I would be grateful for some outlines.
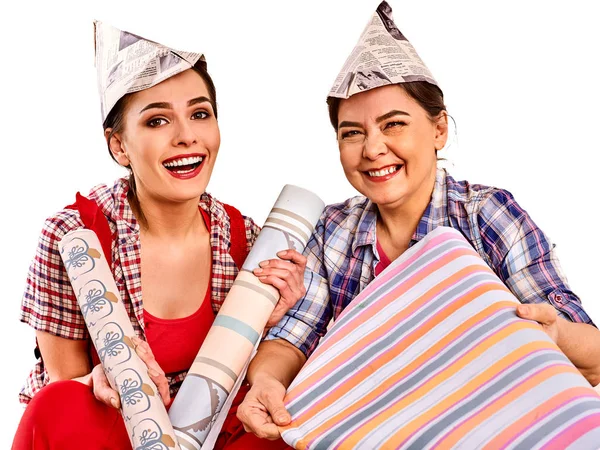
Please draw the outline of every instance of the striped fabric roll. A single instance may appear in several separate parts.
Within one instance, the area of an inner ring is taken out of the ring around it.
[[[169,415],[180,446],[187,450],[212,449],[230,406],[244,379],[247,366],[261,337],[262,332],[280,297],[279,292],[275,287],[261,282],[252,272],[263,261],[276,258],[279,251],[289,249],[303,251],[324,208],[324,202],[314,193],[293,185],[285,185],[266,220],[265,224],[255,242],[234,282],[181,387],[169,411]]]
[[[297,449],[461,448],[465,449],[542,448],[598,449],[600,445],[600,397],[537,324],[517,317],[515,311],[518,301],[455,229],[439,227],[406,252],[370,284],[344,311],[289,388],[285,403],[293,418],[291,425],[281,429],[284,440]]]

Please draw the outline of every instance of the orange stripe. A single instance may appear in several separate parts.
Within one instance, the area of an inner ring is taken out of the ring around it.
[[[506,301],[504,302],[496,302],[469,319],[441,339],[429,349],[404,368],[383,382],[375,389],[356,402],[350,407],[330,418],[306,437],[308,443],[325,430],[340,422],[384,393],[401,380],[412,373],[477,323],[489,317],[503,309],[515,307],[514,302]],[[309,418],[334,403],[342,397],[351,389],[366,379],[373,372],[369,369],[363,369],[355,374],[350,381],[339,387],[319,402],[315,402],[307,412],[290,424],[287,428],[294,428],[305,422],[301,419],[306,414]],[[379,362],[383,365],[392,360],[414,341],[422,336],[430,327],[423,325],[406,339],[412,338],[410,343],[401,342],[389,352],[378,359],[386,359]],[[429,321],[441,322],[443,318],[438,319],[439,314]],[[463,301],[468,302],[469,298],[465,297]],[[481,295],[478,291],[474,296]],[[531,324],[531,328],[536,327]]]
[[[395,289],[379,299],[376,305],[368,307],[369,315],[373,316],[410,289],[429,276],[435,271],[462,256],[473,256],[473,251],[468,249],[454,249],[436,260],[426,265],[418,272],[403,282]],[[327,341],[318,346],[314,353],[314,357],[316,357],[344,338],[344,333],[339,332],[327,339]],[[360,325],[363,320],[361,314],[348,322],[343,329],[353,330]],[[479,265],[472,265],[468,267],[475,267],[481,271],[487,270],[491,272],[487,266]],[[418,308],[412,307],[411,312]]]
[[[593,388],[581,387],[575,387],[566,390],[556,395],[548,400],[544,403],[523,416],[518,418],[512,425],[499,434],[494,437],[494,439],[487,443],[483,450],[494,450],[508,445],[511,441],[538,421],[542,417],[549,412],[570,400],[576,397],[587,396],[594,397],[594,392]],[[572,368],[572,371],[579,373],[576,369]]]
[[[567,372],[578,373],[576,369],[565,364],[563,365],[546,367],[539,371],[519,385],[507,392],[495,401],[488,404],[483,408],[477,411],[472,411],[473,416],[464,422],[441,440],[435,443],[434,447],[447,448],[451,448],[469,432],[506,406],[542,382],[556,375],[559,375]]]
[[[438,386],[481,355],[485,351],[514,333],[524,328],[539,329],[537,324],[514,322],[498,332],[494,333],[424,384],[384,411],[371,421],[354,431],[345,442],[352,448],[371,431],[380,426],[400,411]],[[469,394],[491,378],[504,370],[506,366],[529,353],[536,350],[549,348],[556,349],[556,346],[546,341],[540,341],[525,345],[508,355],[468,383],[459,390],[453,393],[428,411],[404,426],[382,445],[397,445],[409,437],[414,431]]]
[[[426,334],[433,328],[445,320],[456,311],[476,298],[494,289],[495,283],[486,283],[465,294],[446,308],[441,310],[411,332],[393,346],[388,348],[385,353],[379,356],[367,366],[363,367],[357,371],[332,393],[313,404],[311,409],[322,409],[344,395],[350,389],[343,386],[356,386],[381,367],[400,355],[404,350]],[[356,352],[362,349],[373,341],[398,326],[394,321],[383,326],[372,332],[369,339],[369,335],[340,354],[329,363],[296,387],[290,392],[296,397],[305,390],[309,390],[316,383],[336,368],[341,362],[353,359]],[[506,308],[515,307],[514,302],[497,302]],[[302,420],[303,415],[310,412],[307,411],[297,416],[297,420]],[[423,296],[424,301],[428,301],[428,297]],[[362,344],[366,340],[370,341],[366,344]],[[434,291],[431,296],[437,295]],[[401,316],[398,320],[402,320]]]
[[[353,358],[355,354],[387,334],[401,322],[412,315],[425,304],[430,301],[453,284],[470,275],[480,270],[478,266],[469,266],[462,269],[433,287],[399,313],[392,316],[390,320],[354,343],[324,365],[319,370],[312,374],[292,389],[287,395],[285,399],[286,404],[291,403],[297,396],[305,391],[322,379],[344,362]],[[471,295],[465,296],[451,305],[452,307],[437,314],[437,321],[433,321],[432,326],[438,323],[472,299],[476,297],[475,293],[485,288],[485,293],[493,288],[498,289],[498,284],[491,282],[487,282],[471,292]],[[428,331],[428,327],[423,324],[412,335],[408,336],[398,345],[404,348]],[[403,283],[400,287],[386,296],[383,303],[389,297],[392,301],[396,299],[407,290],[413,287],[411,283]],[[345,337],[339,333],[336,337],[336,342]],[[410,340],[410,336],[414,336],[414,340]],[[415,284],[421,280],[415,280]],[[387,305],[382,305],[379,309]]]

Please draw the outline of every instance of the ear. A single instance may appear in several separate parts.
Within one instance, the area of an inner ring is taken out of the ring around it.
[[[443,149],[446,144],[448,137],[448,115],[446,111],[442,111],[434,120],[435,132],[434,142],[434,146],[436,151]]]
[[[130,165],[130,161],[126,153],[123,142],[121,133],[115,133],[111,135],[112,131],[112,128],[107,128],[104,132],[105,137],[110,151],[115,159],[121,166],[126,167]]]

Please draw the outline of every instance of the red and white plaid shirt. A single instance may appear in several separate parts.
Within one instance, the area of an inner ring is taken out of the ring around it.
[[[88,338],[88,332],[58,250],[58,243],[68,231],[85,228],[77,210],[64,209],[46,220],[41,233],[35,257],[30,267],[22,303],[20,321],[27,323],[35,329],[68,339],[80,340]],[[141,283],[140,230],[127,199],[127,194],[129,187],[127,179],[121,178],[111,187],[100,185],[93,188],[88,197],[96,202],[107,218],[112,233],[118,237],[112,242],[112,271],[121,297],[129,314],[132,325],[138,336],[145,340]],[[239,271],[229,253],[230,245],[230,221],[222,203],[206,193],[201,196],[199,205],[210,217],[212,260],[211,300],[213,311],[217,314]],[[50,382],[43,361],[39,358],[19,396],[22,403],[28,403],[36,392]],[[244,217],[248,252],[261,229],[250,218]],[[173,396],[176,392],[185,375],[186,371],[167,375]]]

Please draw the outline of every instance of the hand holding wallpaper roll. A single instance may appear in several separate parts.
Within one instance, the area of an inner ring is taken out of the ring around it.
[[[90,230],[85,229],[68,232],[59,243],[59,250],[75,293],[90,335],[111,387],[119,393],[121,401],[121,411],[133,448],[137,450],[163,450],[180,449],[163,403],[156,387],[147,374],[147,367],[135,352],[132,342],[135,333],[124,305],[120,299],[119,292],[102,251],[101,245],[95,233]]]
[[[252,272],[261,261],[277,258],[276,252],[292,248],[302,253],[324,208],[324,203],[314,194],[297,186],[286,185],[281,192],[217,316],[169,411],[169,416],[180,444],[187,449],[201,449],[211,428],[219,413],[226,414],[222,408],[228,396],[235,396],[248,361],[279,298],[279,290],[260,282]]]
[[[367,286],[344,310],[290,386],[285,401],[292,418],[290,426],[280,427],[284,441],[297,449],[409,449],[452,448],[489,450],[503,448],[593,450],[600,446],[600,397],[537,323],[517,318],[515,310],[519,302],[458,231],[440,226],[408,250]]]

